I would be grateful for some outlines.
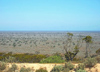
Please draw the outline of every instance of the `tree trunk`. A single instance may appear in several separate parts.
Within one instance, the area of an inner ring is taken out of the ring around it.
[[[85,58],[88,57],[88,51],[89,43],[86,43],[86,53]]]

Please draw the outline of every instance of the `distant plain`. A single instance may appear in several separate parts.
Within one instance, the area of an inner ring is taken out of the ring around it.
[[[4,52],[8,53],[6,52],[19,53],[28,53],[37,54],[35,53],[42,54],[50,54],[50,55],[54,53],[61,53],[63,54],[65,52],[63,48],[64,48],[64,41],[66,41],[67,37],[67,33],[68,33],[67,31],[63,32],[2,32],[1,30],[0,35],[0,52]],[[93,43],[91,44],[90,51],[91,53],[89,54],[95,54],[95,51],[100,48],[100,32],[70,32],[73,33],[74,37],[73,35],[73,46],[75,46],[77,42],[78,37],[80,34],[83,38],[84,37],[88,35],[92,36],[93,40]],[[85,44],[86,44],[83,40],[82,47],[81,46],[80,51],[77,56],[84,56],[85,50]]]

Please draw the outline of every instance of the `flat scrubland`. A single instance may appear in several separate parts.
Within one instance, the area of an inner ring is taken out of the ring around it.
[[[60,53],[64,53],[64,42],[67,38],[67,32],[0,32],[0,52],[6,52],[21,53],[25,53],[40,54],[47,54]],[[91,54],[94,54],[96,50],[100,48],[100,32],[71,32],[74,34],[73,39],[73,44],[74,46],[77,41],[78,36],[80,35],[84,37],[88,35],[92,36],[93,40],[93,43],[91,48],[90,49]],[[84,56],[85,50],[85,42],[82,43],[82,48],[81,46],[80,51],[77,56],[81,56],[80,57]]]
[[[0,32],[0,72],[100,72],[100,50],[99,51],[98,49],[100,49],[100,36],[100,32],[70,32],[74,34],[74,35],[72,39],[73,40],[72,44],[74,44],[71,46],[75,47],[77,43],[77,41],[80,35],[83,38],[88,35],[92,37],[92,39],[93,43],[90,46],[88,51],[91,57],[92,58],[84,58],[85,54],[86,47],[86,43],[83,41],[81,45],[82,45],[79,49],[79,51],[77,55],[76,55],[72,62],[66,60],[68,59],[64,59],[65,49],[64,51],[64,46],[67,39],[67,32]],[[72,51],[74,50],[72,49],[71,49]],[[97,54],[96,52],[98,50]],[[41,71],[38,71],[39,70]],[[42,71],[43,70],[45,71]]]

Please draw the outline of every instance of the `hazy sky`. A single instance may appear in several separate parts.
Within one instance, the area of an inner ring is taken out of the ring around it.
[[[100,31],[100,0],[0,0],[0,31]]]

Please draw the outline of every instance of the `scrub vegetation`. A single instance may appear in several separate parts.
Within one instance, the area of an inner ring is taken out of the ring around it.
[[[94,40],[93,40],[92,36],[86,35],[88,36],[83,36],[79,35],[77,38],[77,40],[75,43],[73,39],[74,35],[73,33],[68,33],[65,35],[67,35],[65,40],[63,42],[63,47],[62,49],[63,53],[59,53],[59,52],[51,54],[43,54],[39,51],[38,50],[33,53],[16,53],[10,52],[6,53],[2,52],[0,54],[0,72],[4,71],[5,69],[8,72],[18,72],[16,71],[23,72],[30,72],[35,71],[30,68],[21,67],[20,69],[18,68],[16,64],[12,64],[12,65],[8,70],[7,68],[7,64],[10,63],[41,63],[39,64],[46,63],[62,63],[65,65],[57,65],[56,67],[56,65],[52,68],[51,72],[67,72],[71,71],[80,72],[86,72],[85,68],[89,68],[91,71],[91,68],[95,66],[98,63],[100,63],[100,51],[99,47],[95,52],[96,53],[91,55],[90,49],[91,51],[92,45]],[[78,54],[82,48],[83,45],[85,45],[84,52],[84,57],[77,57]],[[21,46],[21,41],[18,41],[18,39],[16,39],[13,44],[14,49],[17,46]],[[37,46],[37,39],[35,42],[33,41],[24,40],[25,45],[26,44],[30,43],[34,43],[35,47]],[[41,69],[37,69],[36,72],[47,72],[47,69],[45,68],[39,68]],[[56,42],[58,42],[56,39],[55,41],[59,47],[61,44]],[[78,65],[76,66],[72,63],[78,63]],[[1,40],[4,42],[3,45],[7,44],[6,43],[5,44],[4,39]],[[50,44],[50,42],[46,42],[46,45]],[[54,48],[57,46],[55,45],[51,46]],[[46,41],[49,39],[47,38],[44,40]],[[20,45],[15,45],[18,43]],[[32,46],[33,45],[29,46],[32,47]],[[9,42],[8,40],[7,43]],[[41,41],[43,41],[42,39]],[[41,44],[40,42],[39,44]],[[44,43],[43,45],[45,45]]]

